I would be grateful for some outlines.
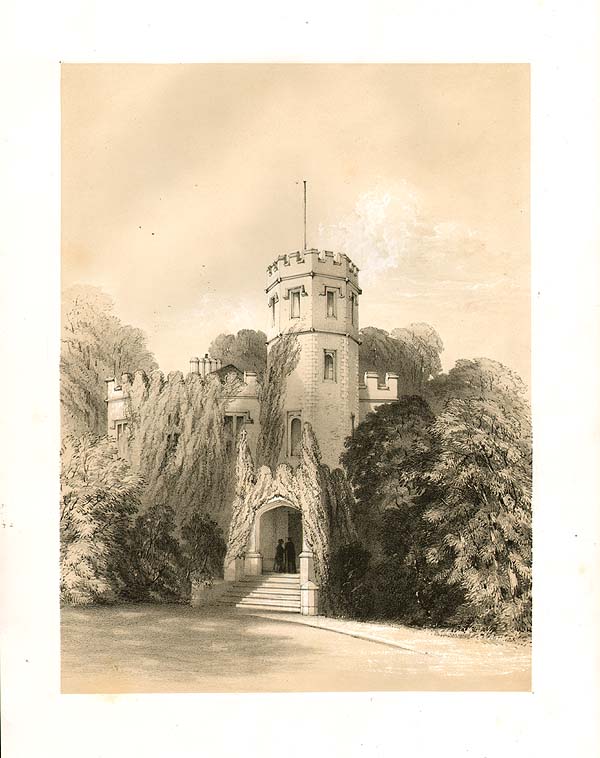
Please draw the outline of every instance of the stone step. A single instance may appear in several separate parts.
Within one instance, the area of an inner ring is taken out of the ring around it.
[[[276,590],[261,588],[257,588],[250,591],[241,589],[231,588],[225,594],[226,597],[250,597],[261,596],[286,599],[299,599],[301,595],[300,590]]]
[[[233,588],[245,590],[250,590],[258,588],[279,589],[292,590],[292,591],[301,589],[299,583],[285,583],[269,582],[253,583],[237,582],[231,585]]]
[[[254,601],[262,602],[263,600],[272,602],[291,603],[300,603],[300,596],[295,597],[283,596],[277,596],[265,594],[239,596],[231,595],[233,596],[224,596],[223,600],[229,602]]]
[[[262,587],[260,586],[255,588],[233,587],[228,589],[227,594],[230,595],[239,595],[243,596],[257,593],[273,595],[278,595],[294,597],[300,597],[300,588],[282,588]]]
[[[249,576],[241,578],[238,581],[246,583],[267,582],[299,583],[300,579],[299,575],[287,575],[281,574],[279,575],[276,574],[272,575],[261,575],[254,577]]]
[[[270,607],[275,607],[288,608],[300,610],[300,600],[283,600],[259,598],[254,599],[252,598],[244,598],[235,603],[236,607],[259,604]]]
[[[265,605],[257,603],[252,604],[237,604],[235,607],[239,609],[260,610],[272,612],[293,613],[300,613],[301,611],[299,605],[294,607],[285,607],[279,606]]]
[[[272,591],[285,591],[296,592],[300,591],[300,585],[298,584],[293,585],[283,584],[269,584],[265,583],[257,584],[237,583],[232,585],[230,589],[243,592],[250,592],[258,589]]]

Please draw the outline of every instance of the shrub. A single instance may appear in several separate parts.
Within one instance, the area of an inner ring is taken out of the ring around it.
[[[190,584],[196,580],[208,584],[212,583],[213,579],[218,576],[222,576],[223,564],[227,547],[222,530],[216,522],[196,508],[182,525],[182,563],[186,580]]]
[[[127,542],[133,515],[137,512],[142,481],[118,455],[116,446],[110,439],[87,436],[80,439],[67,438],[61,452],[61,508],[60,512],[61,568],[60,592],[62,601],[71,604],[84,604],[113,601],[117,598],[123,582],[122,574],[127,552]]]
[[[129,541],[129,557],[126,581],[122,589],[122,595],[127,599],[141,601],[178,601],[185,595],[185,587],[181,546],[174,535],[175,525],[175,517],[173,509],[163,504],[157,504],[138,516]]]
[[[325,600],[328,612],[334,615],[362,618],[368,617],[371,611],[372,591],[368,581],[370,554],[359,542],[355,541],[339,548],[332,553],[330,560],[329,580],[326,589],[326,595]]]

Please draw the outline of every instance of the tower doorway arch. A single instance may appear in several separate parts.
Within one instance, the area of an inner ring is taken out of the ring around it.
[[[275,551],[279,539],[283,539],[284,543],[290,538],[294,544],[296,557],[296,573],[300,573],[300,555],[309,550],[306,543],[302,521],[302,513],[298,507],[284,498],[277,498],[266,503],[256,511],[248,543],[248,549],[246,555],[246,573],[251,574],[267,573],[274,571]]]

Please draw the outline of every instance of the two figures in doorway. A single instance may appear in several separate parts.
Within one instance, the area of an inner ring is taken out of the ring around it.
[[[275,552],[274,571],[280,573],[296,573],[296,560],[295,545],[289,536],[287,541],[284,546],[283,539],[279,539]]]

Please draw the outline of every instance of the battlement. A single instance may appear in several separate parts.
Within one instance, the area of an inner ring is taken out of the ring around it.
[[[358,288],[358,267],[343,253],[324,250],[310,249],[303,251],[297,251],[287,254],[281,255],[267,267],[267,288],[279,280],[305,273],[313,276],[319,274],[326,276],[331,274],[337,278],[344,278],[351,282]]]
[[[378,372],[365,372],[363,381],[359,386],[359,400],[362,402],[374,403],[389,402],[398,399],[398,386],[399,376],[395,373],[386,373],[384,383],[380,383]]]

